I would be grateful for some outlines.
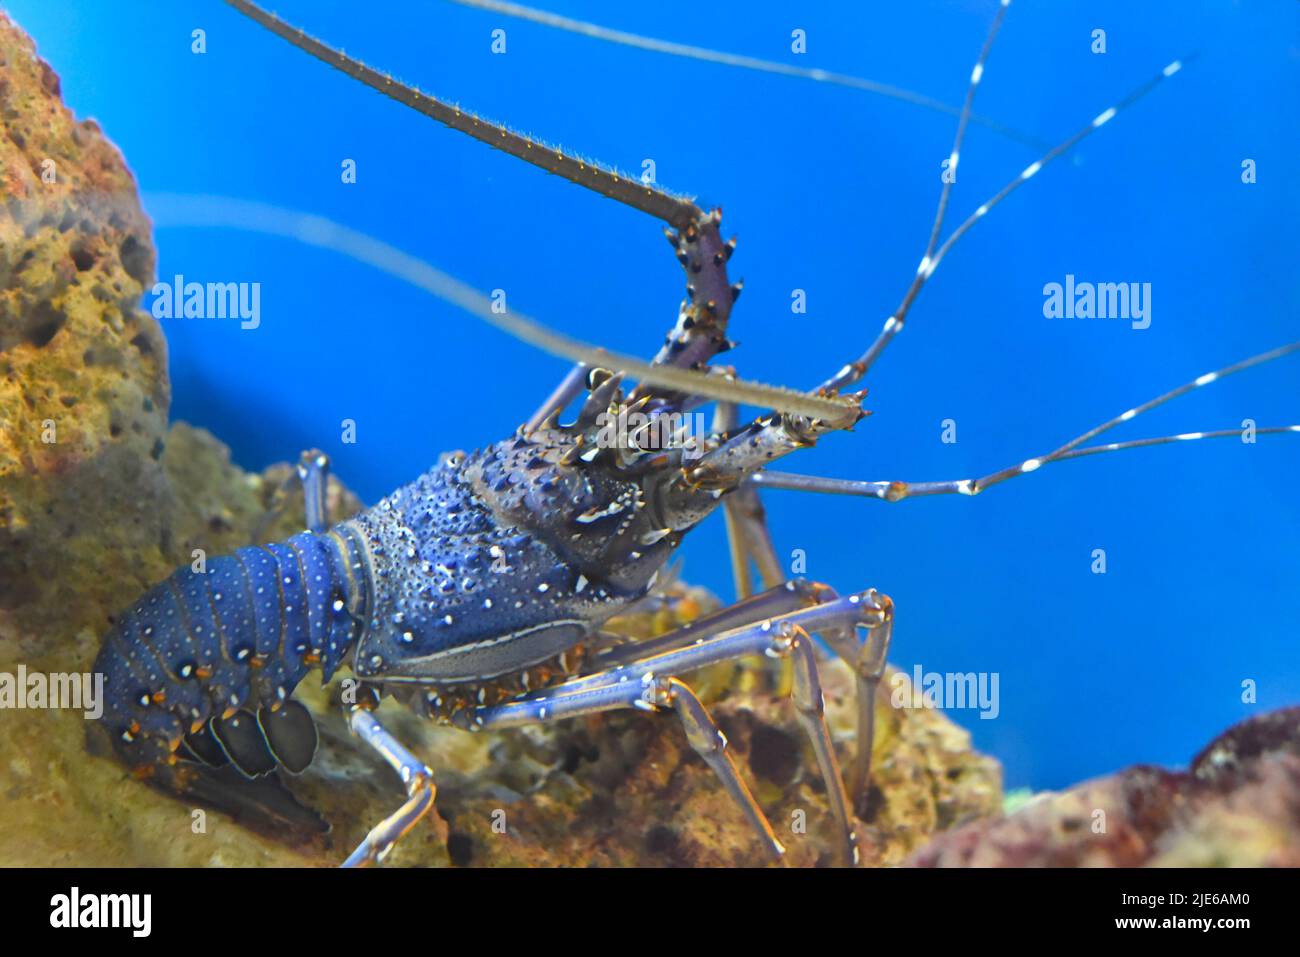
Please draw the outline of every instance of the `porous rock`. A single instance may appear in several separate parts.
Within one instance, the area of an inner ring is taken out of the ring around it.
[[[1138,766],[1060,792],[1040,794],[1012,814],[975,823],[941,835],[910,858],[909,863],[926,866],[1215,866],[1260,867],[1300,866],[1300,706],[1258,715],[1233,726],[1206,746],[1184,771]]]

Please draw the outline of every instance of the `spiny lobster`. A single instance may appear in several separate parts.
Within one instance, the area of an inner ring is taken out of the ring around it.
[[[311,762],[318,741],[312,717],[291,695],[307,673],[319,667],[326,682],[346,664],[367,692],[350,706],[350,727],[398,771],[409,797],[395,813],[374,827],[345,863],[374,864],[434,805],[434,773],[384,729],[373,709],[382,696],[392,695],[427,717],[475,732],[626,708],[676,713],[693,747],[717,774],[771,852],[781,854],[781,843],[727,751],[727,741],[707,709],[679,676],[712,663],[759,654],[792,660],[794,704],[820,767],[844,862],[857,860],[853,818],[869,779],[875,694],[885,666],[894,617],[893,601],[873,589],[842,597],[818,582],[784,580],[764,525],[757,489],[768,487],[865,495],[892,502],[921,495],[970,494],[1055,461],[1160,442],[1238,435],[1236,429],[1090,446],[1094,436],[1193,389],[1300,349],[1294,342],[1200,377],[1102,424],[1053,451],[979,478],[927,483],[837,481],[773,472],[770,463],[861,421],[864,392],[842,394],[864,376],[903,326],[912,302],[954,243],[1006,196],[1182,66],[1179,60],[1033,163],[939,243],[951,182],[945,181],[928,246],[906,295],[869,348],[809,394],[746,383],[708,364],[731,345],[725,333],[739,291],[726,274],[735,243],[722,240],[719,212],[529,139],[397,82],[308,36],[247,0],[226,0],[237,10],[304,51],[392,98],[509,154],[661,220],[689,283],[678,321],[651,364],[578,349],[579,364],[517,433],[470,455],[448,454],[428,473],[350,520],[331,526],[324,503],[329,461],[319,453],[304,453],[299,469],[306,500],[307,530],[285,542],[246,548],[212,561],[203,572],[184,567],[138,600],[106,635],[94,669],[106,677],[106,725],[122,760],[160,787],[226,809],[298,820],[301,810],[272,784],[278,768],[297,773]],[[602,624],[646,595],[683,536],[719,506],[726,510],[734,553],[757,564],[770,588],[659,638],[625,644],[602,632]],[[857,697],[857,745],[846,785],[824,717],[815,634],[854,669]],[[955,168],[977,88],[1009,0],[1003,0],[972,73],[950,158]],[[712,399],[720,403],[715,428],[705,436],[652,428]],[[740,401],[774,410],[750,423],[737,422]],[[562,425],[560,414],[585,393],[575,420]],[[1257,433],[1300,432],[1300,425],[1257,429]],[[639,381],[625,393],[625,373]]]

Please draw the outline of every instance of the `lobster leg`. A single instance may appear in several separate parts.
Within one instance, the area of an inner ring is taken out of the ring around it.
[[[776,586],[786,578],[776,554],[766,522],[766,513],[758,494],[757,488],[746,482],[729,495],[723,502],[729,530],[734,528],[736,541],[733,541],[733,557],[739,549],[739,557],[743,560],[752,560],[757,568],[762,583],[768,587]]]
[[[848,814],[848,802],[825,722],[814,648],[808,635],[816,632],[833,636],[839,653],[848,657],[859,676],[859,689],[870,683],[861,676],[882,659],[886,641],[868,639],[860,646],[848,638],[856,627],[887,631],[894,607],[887,597],[870,590],[693,640],[693,644],[642,656],[588,676],[576,678],[526,698],[463,712],[456,722],[474,730],[524,725],[631,707],[654,711],[669,706],[680,709],[689,707],[668,695],[677,688],[666,680],[712,664],[758,654],[774,657],[795,656],[795,685],[792,696],[802,724],[811,738],[826,785],[828,800],[850,858],[855,845]],[[874,706],[874,684],[869,685],[868,709]],[[870,741],[858,741],[858,747],[870,753]],[[757,596],[749,601],[769,600],[771,594]],[[869,767],[861,758],[854,767]]]
[[[285,509],[288,493],[296,477],[302,484],[304,495],[305,523],[307,530],[317,534],[326,531],[329,525],[327,506],[329,459],[323,452],[313,449],[302,452],[296,469],[275,492],[270,506],[255,526],[251,538],[255,542],[262,542],[267,531]]]
[[[794,679],[791,697],[801,724],[812,745],[826,787],[827,797],[837,829],[845,841],[844,853],[846,861],[857,865],[858,857],[856,838],[849,812],[848,797],[835,753],[830,732],[825,720],[823,692],[817,667],[814,646],[809,635],[796,629],[791,635],[790,651],[794,662]],[[872,741],[868,738],[858,744],[857,754],[870,753]]]
[[[307,530],[316,533],[323,533],[328,529],[329,523],[327,505],[328,475],[330,462],[328,456],[316,449],[303,452],[296,470],[303,486],[306,523]]]
[[[750,561],[756,566],[765,587],[778,586],[785,578],[776,555],[766,523],[766,515],[756,489],[746,483],[731,493],[724,502],[724,513],[738,599],[748,598],[754,592],[750,569]],[[738,425],[738,408],[735,403],[719,402],[712,427],[716,433],[727,433]]]
[[[369,709],[357,705],[351,711],[349,721],[351,729],[382,756],[398,773],[407,789],[408,799],[399,809],[372,829],[344,863],[345,867],[367,866],[382,861],[397,841],[410,830],[433,807],[436,791],[432,770],[412,754],[385,729]]]
[[[739,770],[727,750],[727,739],[703,704],[687,685],[675,677],[658,679],[654,691],[654,704],[659,707],[672,706],[682,722],[688,739],[693,748],[717,774],[735,801],[746,814],[766,848],[778,858],[784,854],[784,847],[777,838],[764,813],[741,776]]]
[[[878,687],[884,672],[892,635],[894,605],[888,596],[876,594],[875,598],[882,611],[882,618],[879,624],[868,629],[866,640],[859,642],[852,628],[826,629],[822,635],[839,656],[852,666],[856,678],[857,745],[850,771],[848,790],[857,813],[864,814],[869,785],[875,726],[875,706]]]
[[[716,635],[839,598],[830,586],[804,579],[792,579],[780,585],[703,616],[659,637],[616,646],[598,654],[594,662],[601,670],[681,647],[705,636]]]

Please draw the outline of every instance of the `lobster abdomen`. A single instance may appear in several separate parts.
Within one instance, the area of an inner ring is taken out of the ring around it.
[[[216,768],[230,762],[249,778],[272,771],[278,763],[296,773],[310,761],[316,738],[309,713],[289,697],[311,668],[320,667],[328,681],[360,636],[367,584],[357,565],[357,547],[347,532],[303,533],[281,543],[239,549],[232,555],[210,559],[202,572],[186,566],[146,593],[119,618],[104,639],[94,669],[105,677],[103,722],[120,757],[136,772],[149,777],[182,761]]]

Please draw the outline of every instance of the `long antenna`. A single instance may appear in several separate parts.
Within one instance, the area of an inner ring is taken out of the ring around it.
[[[406,85],[295,28],[249,0],[225,0],[236,10],[300,49],[381,93],[458,131],[540,168],[623,204],[649,214],[677,228],[685,228],[704,215],[691,199],[669,193],[655,186],[625,177],[614,170],[585,159],[573,156]]]
[[[623,371],[643,382],[717,400],[739,402],[821,420],[845,428],[861,418],[860,401],[848,396],[823,396],[661,364],[654,364],[598,347],[560,333],[514,309],[499,313],[484,294],[416,257],[371,236],[356,231],[321,217],[228,197],[150,194],[146,201],[158,226],[228,227],[287,238],[329,250],[367,264],[431,294],[541,350],[577,362]]]
[[[819,390],[834,392],[851,386],[863,377],[903,327],[910,309],[922,288],[951,249],[975,224],[1019,187],[1039,173],[1043,167],[1068,152],[1081,141],[1154,89],[1161,81],[1178,73],[1191,57],[1171,62],[1157,74],[1112,106],[1098,114],[1090,123],[1045,153],[978,208],[936,249],[937,239],[941,232],[952,183],[951,176],[945,178],[936,215],[927,246],[911,282],[899,305],[886,320],[881,331],[863,354],[845,365],[833,376],[821,384]],[[1003,0],[971,76],[949,162],[949,173],[954,172],[959,160],[960,148],[975,92],[983,76],[985,62],[1010,0]]]
[[[975,495],[989,487],[1018,476],[1035,472],[1049,463],[1098,454],[1169,443],[1244,435],[1242,429],[1195,432],[1092,446],[1084,445],[1103,433],[1142,414],[1190,392],[1242,371],[1300,351],[1298,340],[1202,375],[1159,396],[1132,408],[1090,429],[1051,452],[999,470],[979,478],[911,483],[900,481],[864,481],[832,479],[777,472],[762,472],[750,478],[754,484],[763,487],[871,497],[892,502],[914,497],[944,494]],[[1255,427],[1254,434],[1300,433],[1300,425]]]
[[[450,0],[460,5],[501,14],[599,40],[643,50],[736,68],[802,79],[866,92],[897,100],[954,117],[961,115],[958,107],[899,87],[854,76],[816,68],[809,68],[655,38],[616,29],[503,0]],[[999,134],[1041,151],[1048,147],[1040,140],[989,118],[972,113],[968,119]]]

